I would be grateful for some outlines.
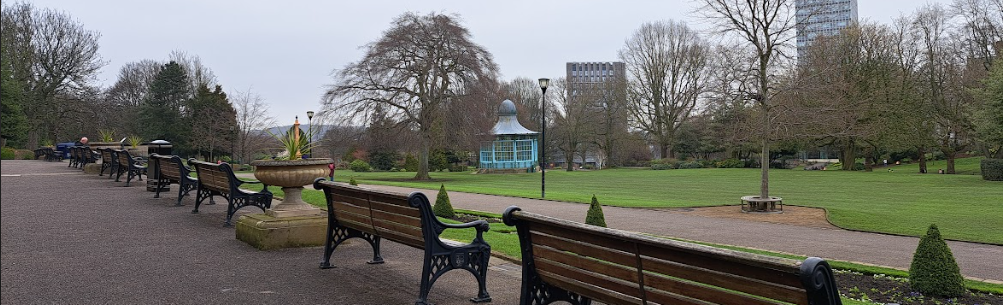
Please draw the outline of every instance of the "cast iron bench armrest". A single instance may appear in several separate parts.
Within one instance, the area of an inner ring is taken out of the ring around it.
[[[238,178],[236,181],[239,184],[237,185],[246,183],[249,184],[261,184],[263,183],[257,180],[246,180]]]
[[[484,232],[489,231],[490,227],[487,221],[483,220],[475,220],[475,221],[459,224],[451,224],[447,223],[439,222],[443,229],[457,229],[476,228],[476,236],[474,240],[483,240],[482,236]]]

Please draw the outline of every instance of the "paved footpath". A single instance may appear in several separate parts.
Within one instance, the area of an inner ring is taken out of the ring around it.
[[[177,188],[159,200],[145,190],[145,181],[129,186],[67,167],[66,162],[24,161],[3,161],[0,165],[0,215],[2,226],[2,276],[0,280],[0,304],[413,304],[418,296],[421,250],[391,242],[382,242],[385,265],[367,265],[372,253],[368,243],[354,240],[338,248],[333,257],[336,268],[325,270],[317,268],[323,253],[322,247],[259,251],[235,239],[233,228],[223,227],[226,204],[202,206],[200,214],[190,214],[194,200],[187,196],[182,207],[174,206]],[[488,290],[494,300],[491,304],[517,304],[521,274],[518,264],[492,258],[488,274]],[[476,295],[477,283],[467,271],[452,271],[440,278],[431,291],[429,300],[438,304],[470,304],[467,299]],[[255,208],[247,208],[238,213],[258,213]]]
[[[603,207],[607,225],[612,228],[713,243],[769,250],[794,254],[908,269],[919,238],[908,237],[834,229],[825,229],[733,219],[704,217],[663,210],[611,207]],[[583,222],[589,205],[584,204],[455,192],[449,192],[450,200],[454,208],[476,210],[500,213],[509,206],[515,205],[526,211],[576,221]],[[1003,246],[964,242],[947,241],[964,275],[973,278],[1003,281]],[[366,185],[367,187],[400,192],[422,191],[434,199],[438,191],[386,186]]]

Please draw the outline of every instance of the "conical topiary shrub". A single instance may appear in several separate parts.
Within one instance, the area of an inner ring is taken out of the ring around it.
[[[957,264],[950,249],[942,237],[936,225],[932,224],[925,235],[921,238],[913,258],[909,271],[909,284],[912,290],[929,295],[948,297],[957,297],[965,293],[964,281]]]
[[[358,184],[356,180],[355,181],[354,177],[351,177],[349,183],[350,185],[357,186]]]
[[[455,212],[450,202],[447,192],[444,187],[444,184],[442,184],[433,207],[433,211],[436,216],[447,218],[455,218]]]
[[[591,203],[587,214],[585,223],[587,224],[605,227],[607,226],[605,221],[603,212],[602,207],[599,203],[595,195],[593,195]]]

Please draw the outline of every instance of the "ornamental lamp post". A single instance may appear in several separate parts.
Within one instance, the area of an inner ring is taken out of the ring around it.
[[[314,116],[315,112],[311,110],[312,111],[307,111],[308,121],[308,130],[307,137],[308,135],[307,148],[307,153],[308,157],[312,157],[312,150],[311,148],[313,135],[312,132],[312,117]]]
[[[541,112],[541,125],[540,148],[540,157],[541,179],[541,198],[545,198],[545,172],[546,164],[545,143],[546,121],[545,119],[546,115],[546,91],[549,84],[549,78],[540,78],[538,81],[542,91]]]

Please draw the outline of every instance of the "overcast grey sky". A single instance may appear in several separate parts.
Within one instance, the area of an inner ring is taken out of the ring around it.
[[[406,11],[453,13],[459,14],[476,42],[492,53],[505,80],[522,76],[534,79],[542,77],[556,78],[563,76],[565,63],[571,61],[614,61],[625,39],[644,22],[669,19],[686,21],[692,28],[703,29],[708,26],[693,13],[698,5],[696,1],[676,0],[649,1],[633,0],[605,1],[534,1],[520,0],[498,1],[380,1],[263,1],[257,0],[235,1],[185,0],[159,1],[121,0],[29,0],[37,6],[63,10],[77,19],[88,29],[101,32],[100,53],[107,63],[98,77],[102,86],[109,86],[116,81],[118,70],[126,63],[145,59],[166,60],[173,49],[200,56],[205,65],[212,69],[226,92],[250,90],[260,95],[270,106],[270,113],[280,125],[291,124],[295,114],[304,117],[307,110],[318,110],[325,85],[332,83],[331,72],[361,58],[361,46],[378,39],[394,17]],[[859,0],[859,19],[888,24],[895,17],[910,13],[929,2],[948,4],[950,0]]]

